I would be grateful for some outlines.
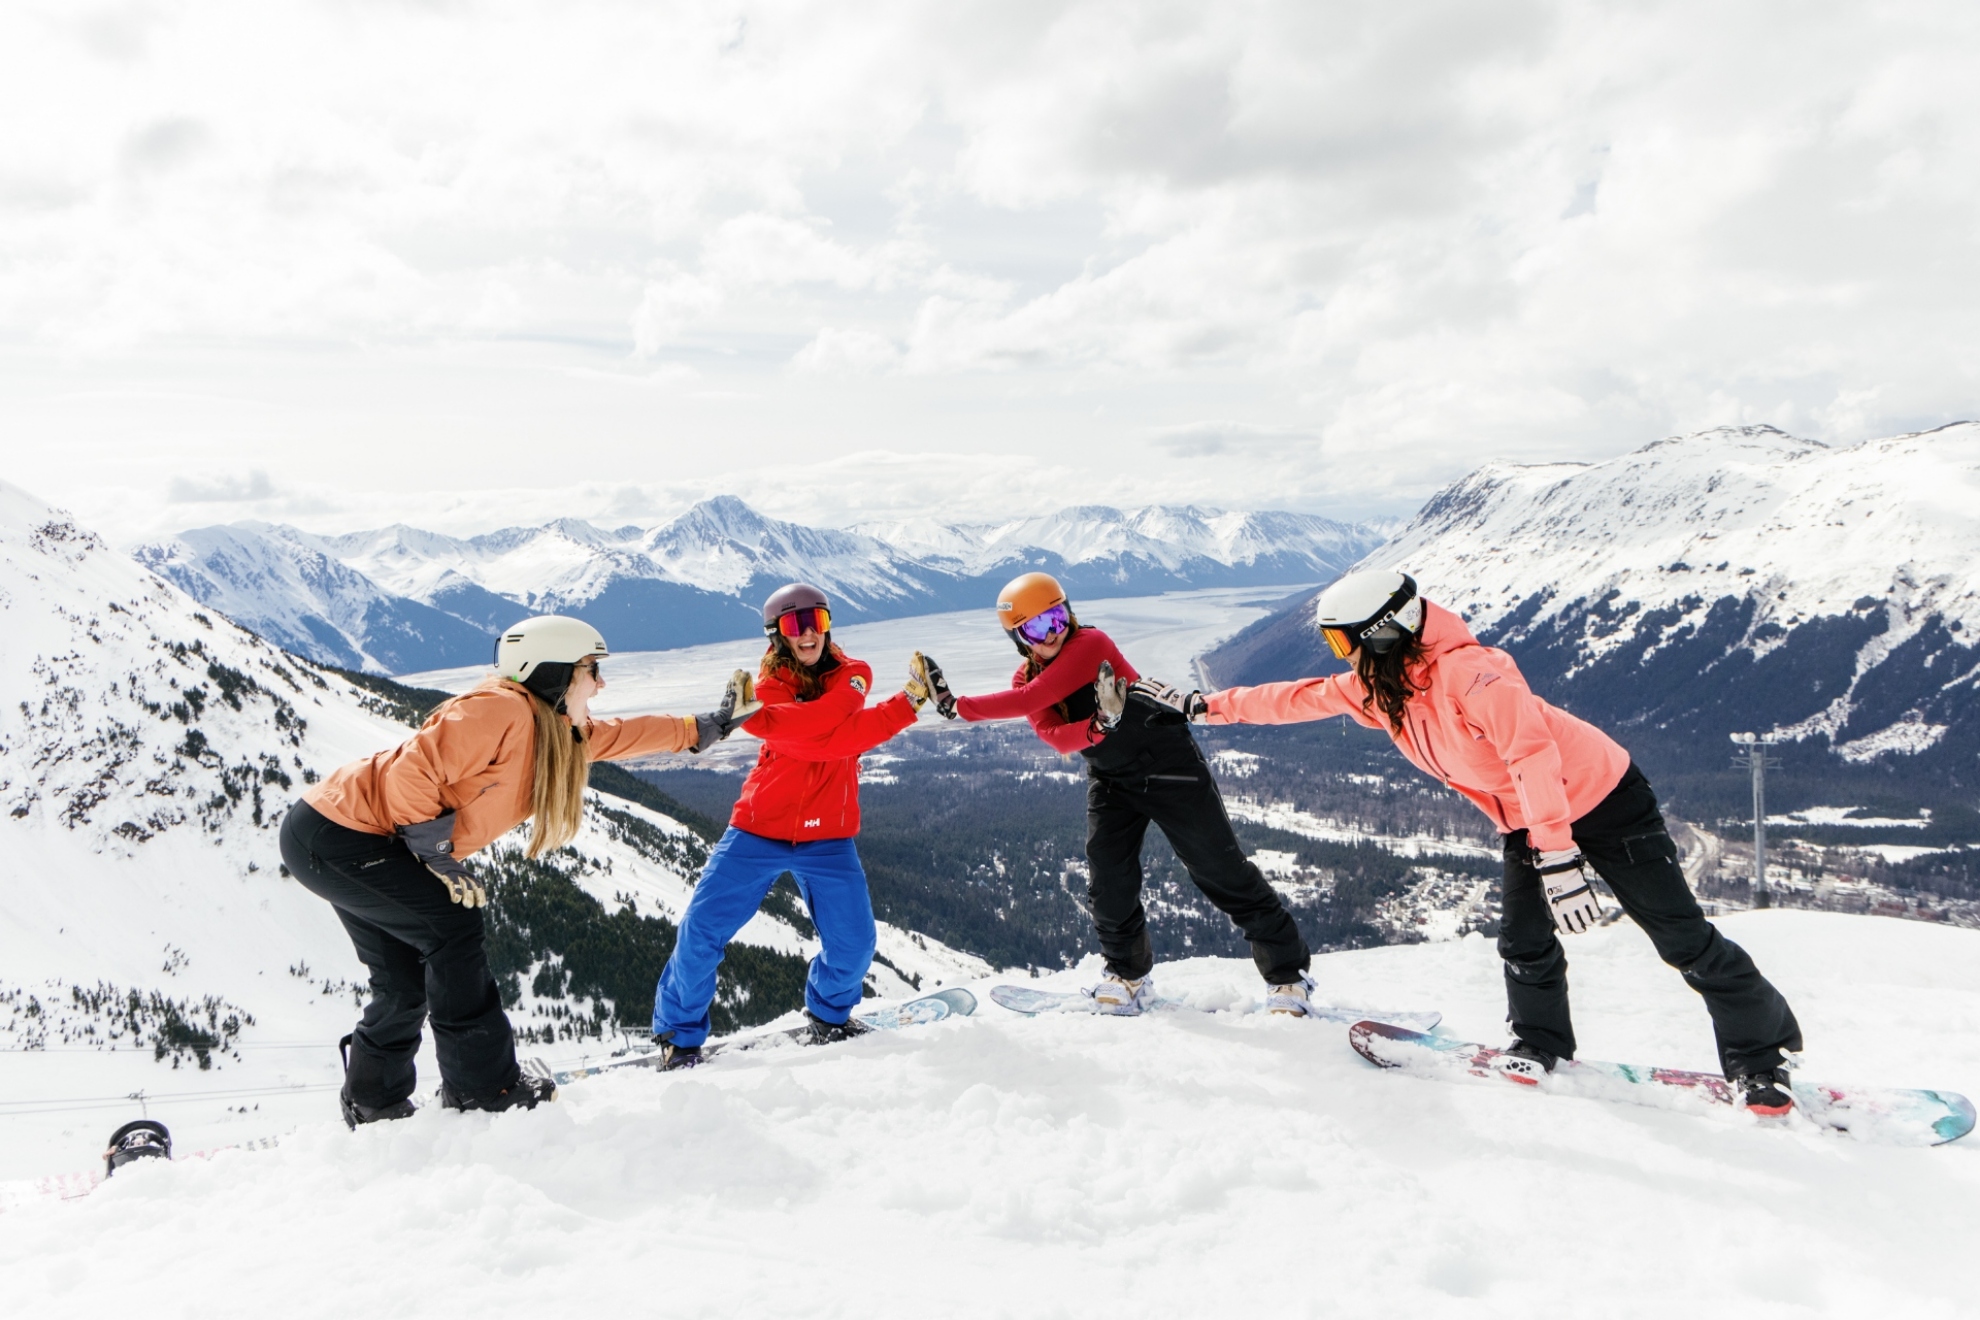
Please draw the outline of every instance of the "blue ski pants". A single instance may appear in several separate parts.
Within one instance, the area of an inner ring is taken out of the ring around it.
[[[817,929],[823,948],[810,962],[805,991],[806,1009],[830,1024],[844,1022],[861,1001],[864,980],[875,950],[876,932],[866,878],[852,838],[795,843],[772,840],[731,826],[714,846],[680,923],[676,947],[658,981],[652,1027],[654,1035],[680,1046],[699,1046],[710,1033],[710,1008],[717,989],[717,973],[728,943],[755,913],[780,875],[790,871]]]

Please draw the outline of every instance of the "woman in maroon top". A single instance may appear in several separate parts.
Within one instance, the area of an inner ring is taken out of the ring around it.
[[[1139,674],[1103,631],[1079,625],[1057,581],[1045,573],[1027,573],[1009,583],[998,600],[999,620],[1025,659],[1006,693],[954,699],[954,714],[971,721],[1026,717],[1041,739],[1062,754],[1080,753],[1088,762],[1088,830],[1089,900],[1105,959],[1105,976],[1090,992],[1103,1012],[1137,1014],[1150,998],[1153,959],[1142,900],[1141,847],[1150,821],[1162,830],[1198,888],[1242,929],[1269,989],[1268,1004],[1274,1012],[1303,1014],[1308,1004],[1310,954],[1289,910],[1239,846],[1206,761],[1176,709],[1145,697]]]

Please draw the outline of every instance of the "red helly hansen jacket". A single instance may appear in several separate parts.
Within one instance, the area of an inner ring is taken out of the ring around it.
[[[757,683],[756,694],[766,707],[741,727],[764,742],[755,765],[747,777],[731,816],[730,825],[758,836],[792,843],[854,837],[859,832],[858,765],[860,754],[884,742],[916,721],[916,712],[904,692],[866,707],[872,672],[866,663],[842,657],[825,678],[825,690],[811,701],[798,701],[794,686],[780,673]]]

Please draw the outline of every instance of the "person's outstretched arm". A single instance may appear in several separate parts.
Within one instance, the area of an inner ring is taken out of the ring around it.
[[[1364,709],[1365,687],[1354,673],[1339,673],[1322,677],[1244,687],[1235,687],[1205,694],[1208,724],[1285,724],[1346,716],[1371,729],[1385,727],[1380,718]]]
[[[1111,663],[1115,672],[1131,683],[1140,677],[1111,640],[1096,629],[1084,629],[1067,641],[1061,653],[1034,678],[1003,692],[980,696],[964,696],[957,699],[958,716],[970,722],[1023,717],[1045,712],[1095,681],[1101,661]]]

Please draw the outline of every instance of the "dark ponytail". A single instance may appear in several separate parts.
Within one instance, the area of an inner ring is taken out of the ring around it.
[[[1355,670],[1366,690],[1362,705],[1364,712],[1372,715],[1378,706],[1394,734],[1399,734],[1403,731],[1406,705],[1410,697],[1428,689],[1427,680],[1419,687],[1409,678],[1409,668],[1420,660],[1422,652],[1419,638],[1405,631],[1397,643],[1379,655],[1364,644],[1357,652]]]

